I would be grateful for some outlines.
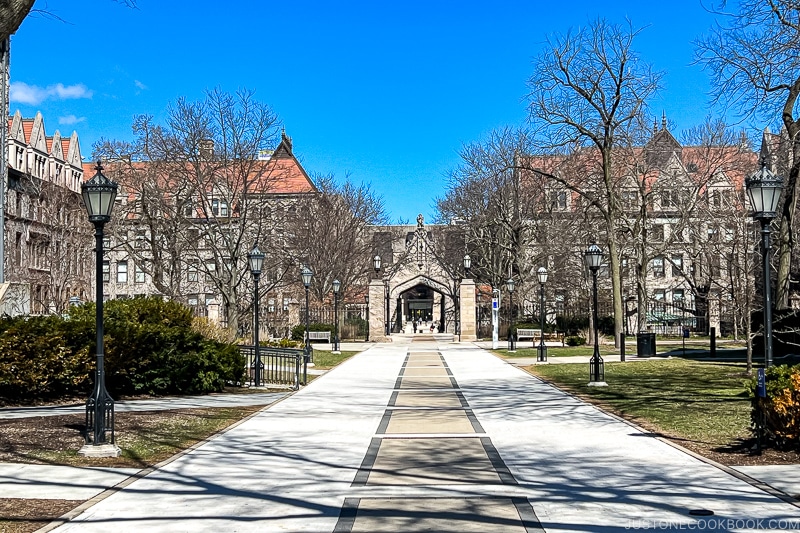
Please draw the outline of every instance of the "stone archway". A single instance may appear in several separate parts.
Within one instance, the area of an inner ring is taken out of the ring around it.
[[[454,334],[461,332],[461,339],[475,340],[475,286],[471,279],[458,279],[452,266],[448,268],[438,261],[440,256],[435,249],[435,239],[431,239],[431,235],[446,227],[437,225],[425,226],[421,214],[414,225],[382,226],[376,254],[381,256],[381,268],[369,282],[369,339],[376,341],[389,341],[391,334],[404,331],[416,315],[425,318],[429,328],[431,322],[436,322],[439,330]],[[462,327],[457,328],[457,319]]]

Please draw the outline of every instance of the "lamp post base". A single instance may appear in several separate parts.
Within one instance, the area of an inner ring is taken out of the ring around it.
[[[601,387],[605,387],[609,385],[604,381],[594,381],[588,383],[588,386]]]
[[[108,443],[110,444],[101,444],[99,445],[87,444],[83,446],[78,450],[77,455],[90,458],[96,458],[119,457],[121,454],[121,450],[117,445]]]

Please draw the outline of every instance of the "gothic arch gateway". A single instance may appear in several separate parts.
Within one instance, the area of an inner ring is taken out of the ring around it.
[[[444,230],[446,226],[426,226],[420,214],[415,225],[381,226],[382,243],[375,253],[381,258],[381,269],[374,273],[369,283],[368,303],[369,331],[370,340],[384,342],[391,341],[391,334],[412,333],[414,320],[428,328],[433,324],[436,332],[453,334],[456,340],[474,340],[476,331],[475,318],[475,285],[472,279],[464,278],[460,263],[455,267],[442,264],[442,255],[436,248],[436,233]]]

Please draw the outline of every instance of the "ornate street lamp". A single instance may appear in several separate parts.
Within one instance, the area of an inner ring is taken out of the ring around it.
[[[115,444],[114,423],[114,401],[106,390],[105,384],[103,330],[103,226],[110,221],[115,199],[117,194],[118,185],[102,174],[102,166],[99,160],[96,166],[96,173],[89,181],[82,183],[81,190],[83,202],[88,214],[89,221],[95,226],[96,254],[96,373],[93,391],[86,404],[86,422],[85,445],[78,454],[96,457],[116,457],[120,455],[120,450]],[[110,431],[110,439],[106,435]]]
[[[765,367],[771,367],[773,362],[772,343],[772,313],[770,267],[770,223],[777,215],[777,210],[783,185],[783,179],[771,172],[767,167],[765,158],[761,158],[761,168],[746,179],[746,189],[753,212],[752,216],[761,222],[763,270],[764,282],[764,343]]]
[[[335,354],[340,354],[338,331],[338,299],[341,283],[337,278],[332,283],[334,295],[334,343],[332,353]]]
[[[540,267],[537,271],[537,275],[540,285],[540,327],[541,331],[540,336],[540,343],[537,355],[537,361],[542,362],[547,362],[547,349],[544,340],[545,316],[545,294],[544,287],[548,277],[548,270],[544,267]]]
[[[509,278],[506,283],[507,290],[508,290],[510,299],[509,304],[509,322],[508,345],[508,352],[515,352],[514,314],[513,299],[513,294],[515,287],[515,283],[513,278]]]
[[[311,270],[304,266],[301,271],[301,276],[305,291],[306,310],[305,315],[305,334],[304,357],[304,386],[307,382],[307,368],[311,355],[311,349],[309,335],[309,290],[313,274]]]
[[[376,275],[379,274],[381,267],[381,258],[379,255],[375,255],[373,259],[373,264],[374,270]]]
[[[603,253],[599,246],[592,243],[584,253],[584,262],[587,267],[591,271],[593,280],[593,317],[594,339],[594,350],[593,355],[590,361],[590,381],[589,386],[606,386],[604,379],[604,363],[599,351],[598,316],[597,289],[597,273],[602,263],[603,257]]]
[[[470,256],[471,255],[467,254],[464,256],[463,263],[464,267],[465,275],[466,278],[470,278],[471,273],[470,273],[472,261]]]
[[[255,243],[248,255],[249,264],[254,281],[254,299],[253,303],[254,311],[254,355],[255,359],[254,380],[254,387],[261,387],[261,381],[262,367],[260,355],[259,336],[259,281],[265,256]]]

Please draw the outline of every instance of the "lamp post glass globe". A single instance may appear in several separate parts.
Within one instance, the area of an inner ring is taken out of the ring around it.
[[[603,257],[603,253],[599,246],[595,244],[591,244],[588,248],[584,254],[584,258],[585,264],[589,269],[595,271],[600,268],[602,261]]]
[[[81,185],[81,193],[83,202],[89,216],[90,222],[96,223],[98,222],[107,223],[110,219],[118,189],[118,185],[101,173],[103,168],[99,160],[95,167],[96,173],[89,181],[85,182]]]
[[[301,275],[302,281],[305,288],[308,289],[310,285],[312,279],[313,273],[309,268],[305,267],[302,268]]]
[[[251,272],[255,277],[261,274],[262,269],[265,256],[263,252],[261,252],[256,242],[248,255],[248,259]]]
[[[506,283],[507,289],[512,294],[515,288],[515,280],[514,282],[513,278],[509,278]]]
[[[783,179],[771,172],[766,166],[766,162],[762,160],[761,168],[748,177],[746,181],[746,188],[748,196],[753,212],[754,218],[766,218],[771,219],[777,217],[777,210],[781,193],[783,186]]]
[[[380,256],[379,255],[375,255],[373,259],[373,266],[376,273],[380,272],[382,260]]]
[[[470,273],[469,272],[471,268],[471,258],[469,254],[468,254],[464,256],[463,263],[464,269],[466,273]]]
[[[546,268],[544,267],[540,267],[537,271],[537,276],[540,284],[544,285],[547,281],[548,276],[548,272]]]

